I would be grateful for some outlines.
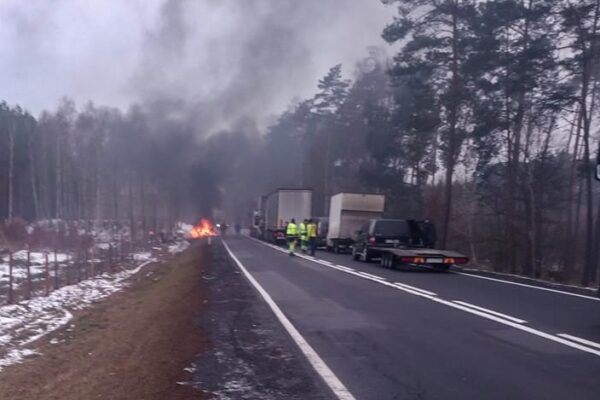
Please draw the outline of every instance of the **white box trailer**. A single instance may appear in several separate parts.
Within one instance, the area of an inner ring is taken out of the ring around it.
[[[331,197],[330,206],[329,223],[327,237],[327,248],[336,252],[344,251],[352,245],[355,232],[361,228],[369,219],[381,218],[383,214],[385,202],[385,195],[353,193],[340,193]]]
[[[311,218],[312,208],[312,190],[308,189],[277,189],[266,196],[265,201],[265,218],[267,234],[265,239],[274,242],[285,241],[285,233],[286,223],[293,219],[299,224],[302,220]]]

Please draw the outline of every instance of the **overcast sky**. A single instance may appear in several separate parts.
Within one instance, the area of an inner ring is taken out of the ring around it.
[[[126,108],[130,103],[148,101],[183,101],[198,108],[213,129],[222,128],[236,118],[250,116],[262,122],[269,116],[281,111],[295,97],[307,97],[314,93],[317,80],[335,63],[343,63],[347,74],[351,74],[356,61],[366,55],[366,48],[371,45],[386,46],[380,36],[382,29],[393,17],[394,9],[383,5],[379,0],[51,0],[1,0],[0,6],[0,98],[12,104],[19,104],[36,114],[45,109],[54,109],[62,96],[72,97],[79,106],[90,100],[98,104]]]

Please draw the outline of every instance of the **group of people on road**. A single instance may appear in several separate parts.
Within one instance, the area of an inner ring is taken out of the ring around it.
[[[298,226],[292,217],[291,221],[286,224],[286,237],[288,244],[288,248],[290,256],[294,256],[299,239],[302,253],[308,253],[312,256],[314,256],[316,251],[317,229],[317,224],[311,219],[304,219]]]

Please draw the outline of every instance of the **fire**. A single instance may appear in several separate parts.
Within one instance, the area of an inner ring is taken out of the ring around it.
[[[190,238],[195,239],[212,236],[216,236],[217,232],[213,224],[208,220],[203,218],[190,232]]]

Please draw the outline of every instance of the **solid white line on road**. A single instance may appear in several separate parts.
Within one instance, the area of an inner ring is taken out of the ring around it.
[[[500,317],[520,324],[527,323],[527,321],[517,318],[498,312],[491,310],[478,306],[465,302],[457,300],[453,302],[468,307]]]
[[[600,298],[591,296],[568,292],[563,291],[555,289],[545,288],[546,287],[537,286],[516,282],[493,278],[490,277],[461,272],[452,272],[455,274],[486,280],[487,280],[524,287],[545,291],[554,293],[576,297],[596,301],[600,301]]]
[[[585,339],[574,336],[567,334],[562,333],[557,335],[558,336],[589,346],[591,346],[600,349],[600,343],[595,342]]]
[[[315,370],[334,393],[339,400],[355,400],[355,398],[310,345],[293,325],[267,292],[249,272],[234,254],[223,239],[223,244],[229,255],[254,287],[258,291],[274,313],[280,322],[306,357]]]
[[[438,303],[503,324],[514,328],[564,345],[579,350],[598,356],[600,356],[600,350],[571,341],[559,336],[550,334],[488,313],[450,301],[441,299],[433,295],[427,294],[425,290],[416,288],[411,288],[395,284],[376,278],[371,277],[360,273],[343,269],[336,266],[327,264],[321,260],[315,258],[311,259],[305,256],[299,255],[297,256],[325,266],[387,286],[421,297],[431,300]],[[253,239],[259,243],[271,247],[276,250],[281,251],[285,253],[286,251],[278,247]],[[514,316],[510,318],[516,319]]]
[[[433,292],[418,288],[400,282],[396,282],[393,284],[397,285],[402,286],[402,287],[417,291],[430,296],[436,296],[437,294]]]

